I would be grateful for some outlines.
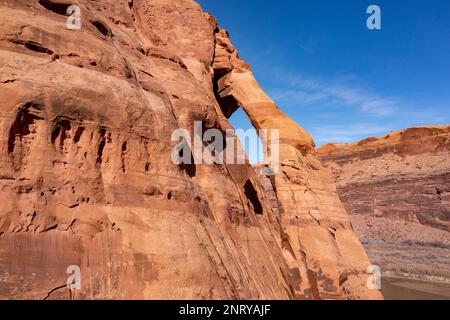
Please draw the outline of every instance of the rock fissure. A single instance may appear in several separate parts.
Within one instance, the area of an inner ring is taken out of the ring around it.
[[[312,139],[305,131],[279,109],[260,87],[249,67],[239,56],[226,31],[193,0],[79,1],[83,23],[80,31],[63,28],[68,2],[42,0],[33,2],[17,1],[7,6],[0,4],[1,32],[9,37],[0,39],[0,68],[2,79],[0,90],[0,233],[0,266],[8,275],[0,293],[0,298],[14,297],[32,299],[48,292],[47,298],[75,298],[75,293],[68,295],[59,287],[47,292],[49,277],[57,283],[66,283],[68,266],[79,265],[82,277],[81,289],[76,291],[76,299],[335,299],[381,298],[381,293],[365,288],[367,274],[350,274],[347,270],[365,270],[370,263],[354,232],[329,175],[317,159]],[[269,181],[262,179],[249,164],[177,165],[170,160],[176,143],[170,139],[173,131],[182,128],[194,133],[194,121],[201,121],[205,130],[213,128],[223,132],[233,128],[227,120],[238,107],[243,109],[256,129],[280,129],[280,169]],[[29,217],[21,213],[34,212],[32,225]],[[444,190],[439,196],[445,200]]]

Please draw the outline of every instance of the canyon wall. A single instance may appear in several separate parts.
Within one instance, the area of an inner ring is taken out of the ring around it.
[[[340,197],[352,219],[359,237],[369,254],[373,262],[384,266],[384,270],[398,274],[412,274],[450,279],[450,126],[430,126],[413,128],[391,133],[382,138],[369,138],[359,142],[347,145],[331,144],[325,145],[317,150],[320,160],[332,171]]]
[[[382,298],[378,290],[369,290],[366,285],[369,260],[356,236],[329,176],[315,156],[314,145],[307,133],[280,111],[259,87],[247,64],[240,59],[225,30],[218,28],[216,20],[192,0],[38,0],[0,1],[0,299],[361,299]],[[227,119],[238,106],[244,108],[256,128],[280,129],[281,168],[270,180],[276,195],[268,199],[259,178],[249,164],[174,164],[170,159],[177,142],[171,139],[172,133],[179,128],[194,132],[194,121],[201,121],[204,129],[216,129],[222,132],[232,128]],[[80,8],[81,30],[67,29],[67,10],[73,3]],[[80,269],[80,289],[65,286],[74,266]],[[279,203],[279,213],[269,202],[274,199]]]

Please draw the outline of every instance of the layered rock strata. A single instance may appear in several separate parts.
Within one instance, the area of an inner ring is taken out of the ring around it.
[[[224,30],[192,0],[38,0],[0,1],[0,299],[262,299],[381,298],[380,292],[366,288],[368,259],[354,232],[329,177],[315,156],[312,140],[306,132],[280,111],[259,87],[249,68],[237,55]],[[238,107],[244,108],[256,128],[279,128],[281,133],[281,169],[273,179],[281,218],[274,211],[257,176],[249,165],[174,164],[170,158],[177,142],[171,140],[172,133],[179,128],[194,132],[194,121],[201,121],[204,129],[232,130],[226,118]],[[67,9],[74,4],[80,9],[81,30],[67,29]],[[80,288],[66,287],[67,280],[78,267]]]
[[[432,276],[450,279],[449,259],[450,253],[450,126],[430,126],[413,128],[391,133],[384,137],[376,138],[369,138],[359,142],[347,145],[329,144],[318,149],[319,157],[326,167],[330,169],[334,177],[340,197],[352,219],[359,237],[363,242],[373,261],[382,265],[386,271]]]
[[[269,132],[273,129],[279,130],[279,156],[280,168],[271,179],[273,189],[277,196],[281,227],[282,252],[290,271],[290,281],[296,297],[306,296],[318,299],[323,298],[337,298],[347,296],[366,298],[380,296],[378,292],[370,292],[366,287],[368,260],[364,251],[354,234],[349,218],[337,195],[335,187],[326,171],[316,157],[314,150],[314,142],[307,132],[281,111],[259,86],[250,69],[239,57],[229,39],[226,31],[219,29],[216,33],[216,59],[213,64],[217,86],[216,96],[225,115],[229,117],[238,107],[243,109],[256,130],[265,130]],[[271,145],[269,133],[266,142]]]

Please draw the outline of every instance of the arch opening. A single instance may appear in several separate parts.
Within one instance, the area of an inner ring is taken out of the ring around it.
[[[238,108],[229,118],[228,120],[235,130],[236,134],[244,149],[249,159],[250,164],[255,165],[264,162],[264,146],[262,140],[259,136],[257,131],[251,123],[245,112],[242,108]]]

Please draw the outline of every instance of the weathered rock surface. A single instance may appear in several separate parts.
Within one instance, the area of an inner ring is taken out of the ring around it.
[[[214,19],[191,0],[39,0],[0,1],[0,299],[89,299],[98,298],[157,299],[208,299],[381,298],[380,293],[366,288],[368,259],[354,232],[328,175],[315,156],[312,140],[305,131],[280,111],[259,87],[249,68],[238,56],[225,31],[218,28]],[[249,165],[174,165],[170,154],[177,142],[170,141],[172,132],[179,127],[193,132],[194,121],[202,121],[204,128],[231,129],[227,117],[238,107],[243,107],[257,128],[280,128],[282,168],[273,180],[281,218],[274,211],[257,176]],[[81,8],[81,30],[66,29],[66,9],[73,2]],[[69,290],[66,286],[68,266],[81,267],[81,290]]]
[[[450,126],[432,126],[413,128],[391,133],[383,138],[371,138],[348,145],[328,144],[318,149],[319,157],[326,167],[330,168],[336,182],[339,195],[352,219],[359,237],[364,244],[373,262],[382,265],[386,271],[401,273],[411,273],[450,278],[449,258],[450,254]]]

